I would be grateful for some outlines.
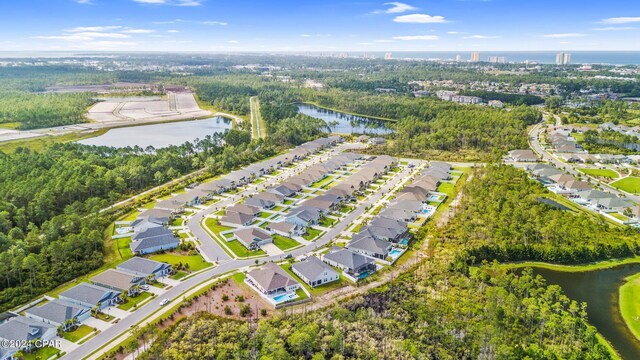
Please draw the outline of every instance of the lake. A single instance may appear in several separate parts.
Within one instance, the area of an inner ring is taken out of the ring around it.
[[[567,272],[533,267],[534,273],[543,276],[549,284],[555,284],[561,286],[565,294],[573,300],[587,303],[587,310],[589,322],[596,327],[601,334],[611,343],[624,359],[640,359],[640,343],[630,331],[624,322],[619,310],[619,287],[624,284],[624,279],[629,276],[640,272],[640,264],[627,264],[605,269],[582,272]]]
[[[191,142],[197,139],[203,139],[205,136],[223,132],[231,129],[232,123],[230,119],[220,117],[206,119],[137,126],[112,129],[102,135],[95,137],[79,141],[79,143],[86,145],[107,146],[121,148],[129,146],[131,147],[138,146],[144,149],[149,146],[156,148],[161,148],[173,145],[180,145],[186,142]]]
[[[332,132],[342,134],[388,134],[394,132],[389,126],[391,122],[367,117],[353,115],[340,112],[323,108],[310,104],[297,104],[300,113],[316,118],[324,120],[329,126],[331,121],[337,121],[338,123],[335,127],[331,127]]]

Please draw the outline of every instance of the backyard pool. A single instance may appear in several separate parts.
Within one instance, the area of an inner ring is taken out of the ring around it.
[[[428,201],[439,201],[441,200],[441,196],[439,195],[430,195],[428,199]]]
[[[398,258],[403,252],[401,249],[397,249],[393,248],[389,253],[389,257],[393,258],[394,259]]]
[[[360,280],[367,278],[371,273],[372,272],[366,271],[361,273],[360,273],[357,278]]]
[[[276,304],[278,304],[295,299],[299,296],[298,295],[294,293],[288,293],[284,294],[273,297],[273,299]]]
[[[399,243],[400,245],[407,246],[409,242],[409,238],[406,238],[402,239]]]

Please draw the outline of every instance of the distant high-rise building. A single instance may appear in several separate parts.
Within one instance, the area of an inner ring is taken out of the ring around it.
[[[566,65],[570,64],[571,60],[571,54],[569,53],[561,52],[556,54],[556,64],[559,65]]]
[[[456,62],[460,62],[461,60],[461,55],[457,54],[459,55],[456,55],[455,60]]]
[[[479,62],[480,60],[480,53],[478,52],[472,52],[471,54],[470,61],[473,62]]]
[[[506,59],[505,57],[497,56],[490,56],[489,58],[489,62],[492,63],[499,63],[503,64],[506,63]]]
[[[384,58],[385,60],[389,60],[393,59],[393,56],[391,52],[387,52],[389,53],[385,53]]]

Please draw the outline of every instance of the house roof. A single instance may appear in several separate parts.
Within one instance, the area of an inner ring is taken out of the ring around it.
[[[587,190],[591,189],[591,185],[587,182],[583,181],[579,181],[574,179],[573,180],[567,181],[563,184],[562,185],[567,188],[569,189],[578,190]]]
[[[130,247],[133,252],[137,252],[156,247],[170,245],[177,245],[180,243],[180,239],[173,235],[172,233],[159,236],[144,238],[140,240],[131,242]]]
[[[165,263],[152,260],[145,258],[135,256],[130,259],[118,265],[117,269],[134,274],[140,276],[145,276],[151,275],[158,271],[170,268],[170,265]]]
[[[268,292],[293,285],[298,284],[289,274],[277,265],[273,263],[267,263],[260,268],[251,270],[247,275],[251,277],[255,282]]]
[[[142,278],[122,271],[112,269],[108,269],[92,278],[91,282],[96,283],[94,284],[105,285],[117,289],[121,291],[130,289],[132,286],[137,284]]]
[[[345,249],[340,249],[324,255],[323,258],[332,261],[345,267],[349,269],[354,270],[361,268],[363,266],[374,263],[374,260],[359,254],[353,253],[352,251]]]
[[[607,198],[611,198],[615,197],[615,196],[609,193],[597,190],[583,190],[585,191],[581,191],[577,192],[577,195],[582,198],[585,199],[591,200]]]
[[[297,224],[292,224],[285,221],[280,221],[282,222],[271,223],[265,227],[268,229],[284,232],[288,232],[295,228],[296,228]]]
[[[116,297],[120,295],[119,293],[113,290],[96,285],[87,283],[81,283],[61,293],[60,296],[90,304],[96,304],[100,301]]]
[[[274,201],[262,198],[259,198],[255,196],[254,197],[250,197],[245,199],[244,204],[252,206],[257,206],[262,208],[271,207],[275,205]]]
[[[448,171],[452,170],[452,168],[451,164],[445,162],[435,161],[431,161],[430,164],[430,168],[436,168],[440,169],[444,171]]]
[[[417,200],[403,200],[408,197],[403,197],[403,199],[399,198],[392,202],[387,206],[387,209],[396,209],[417,212],[422,210],[424,206],[424,202]]]
[[[173,211],[183,207],[186,203],[181,201],[174,199],[176,198],[171,198],[166,200],[161,201],[156,204],[155,208],[172,210]]]
[[[173,236],[173,232],[170,230],[160,225],[154,224],[149,224],[145,227],[139,227],[142,228],[131,237],[134,242],[148,238],[150,238],[170,235]]]
[[[272,201],[275,203],[277,203],[283,200],[284,196],[278,194],[267,192],[261,192],[261,193],[254,195],[253,198],[268,200]]]
[[[301,203],[301,206],[311,207],[320,209],[325,210],[330,209],[333,205],[334,207],[335,203],[331,201],[327,201],[316,198],[312,198],[312,199],[305,200],[305,201]]]
[[[297,217],[305,221],[318,221],[320,218],[320,214],[316,209],[308,207],[300,206],[298,208],[292,209],[286,217],[286,219],[293,217]]]
[[[513,158],[517,160],[533,161],[537,161],[538,159],[537,155],[531,150],[513,150],[509,152],[509,155]]]
[[[0,338],[8,340],[27,341],[38,339],[47,331],[52,329],[56,329],[56,326],[22,316],[16,316],[1,324],[0,325]]]
[[[388,208],[380,212],[379,216],[385,218],[393,219],[396,220],[400,220],[411,219],[415,218],[416,214],[414,211],[400,209]]]
[[[225,215],[220,219],[221,222],[225,222],[238,225],[243,225],[253,220],[254,216],[249,214],[230,211],[227,211]]]
[[[41,306],[37,306],[27,309],[25,314],[32,315],[58,323],[63,324],[68,320],[70,320],[88,310],[87,308],[58,299],[53,300],[48,302]]]
[[[595,201],[597,204],[610,209],[616,209],[629,208],[633,207],[633,204],[629,201],[619,198],[613,197],[615,198],[606,198],[598,199]]]
[[[271,235],[263,229],[256,227],[250,227],[246,228],[240,229],[233,232],[236,238],[240,241],[247,245],[247,247],[251,247],[252,244],[257,241],[262,241],[266,240],[271,239]]]
[[[232,212],[243,213],[256,216],[260,212],[260,208],[255,206],[253,206],[246,204],[236,204],[232,206],[227,208],[227,212]]]
[[[296,190],[295,190],[283,185],[277,185],[279,186],[272,187],[267,189],[267,191],[282,195],[286,197],[290,196],[294,194],[295,194]]]
[[[346,247],[349,249],[357,249],[375,253],[380,254],[387,254],[391,248],[391,244],[385,241],[379,240],[369,236],[358,239],[350,241]]]
[[[309,256],[304,260],[300,262],[295,263],[291,266],[293,271],[294,270],[301,274],[302,276],[311,281],[317,280],[322,277],[323,273],[326,271],[335,274],[338,272],[315,256]]]

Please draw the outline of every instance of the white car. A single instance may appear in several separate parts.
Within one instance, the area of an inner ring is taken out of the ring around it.
[[[162,300],[159,305],[162,306],[163,306],[169,303],[169,299],[166,299],[166,298]]]
[[[143,290],[149,290],[149,286],[147,285],[142,285],[139,287]]]

